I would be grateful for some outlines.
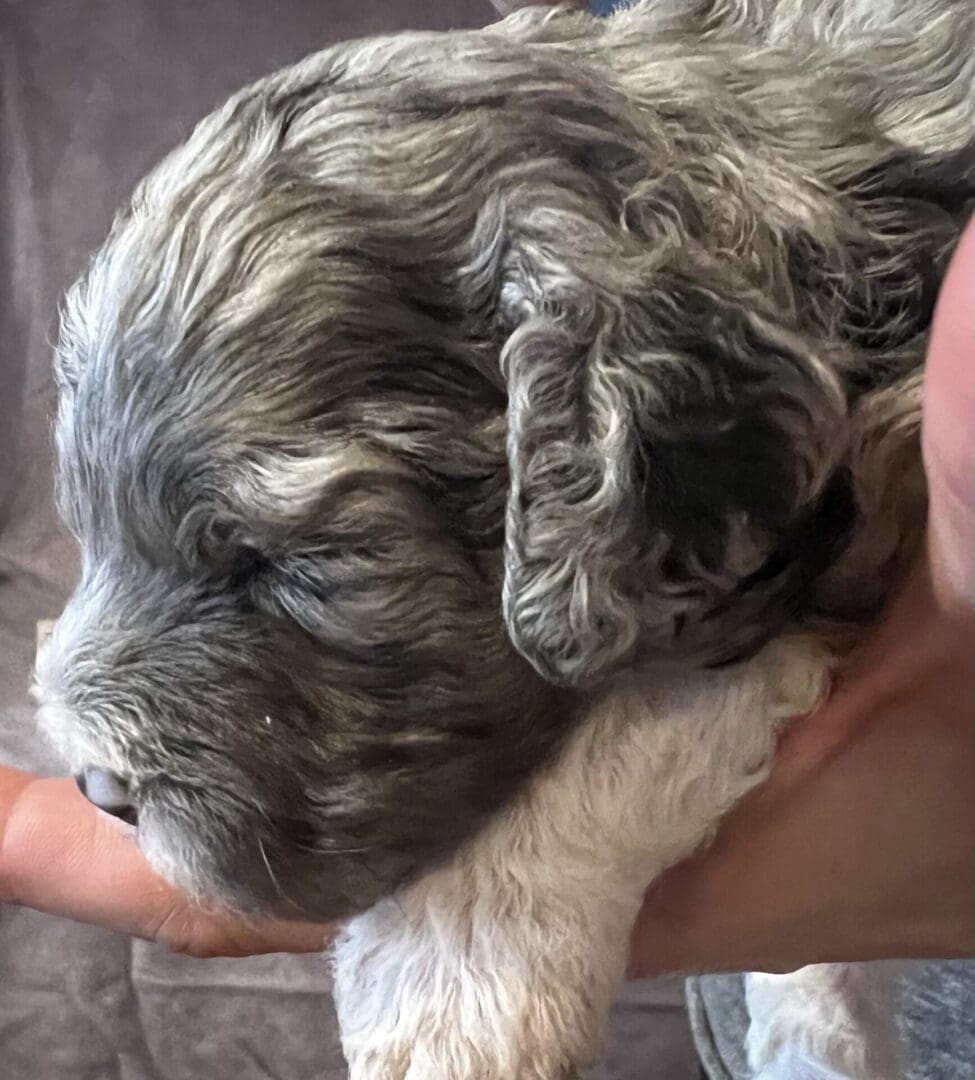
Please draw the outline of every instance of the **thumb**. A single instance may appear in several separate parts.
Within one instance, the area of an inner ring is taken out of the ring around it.
[[[41,778],[0,766],[0,901],[14,903],[131,935],[164,942],[174,950],[196,956],[242,956],[260,953],[322,951],[334,933],[332,928],[308,923],[250,919],[201,907],[158,877],[146,863],[134,840],[133,831],[91,806],[71,781]]]
[[[975,218],[971,219],[960,241],[938,297],[926,365],[922,444],[929,489],[929,553],[934,584],[941,598],[956,607],[975,608]]]

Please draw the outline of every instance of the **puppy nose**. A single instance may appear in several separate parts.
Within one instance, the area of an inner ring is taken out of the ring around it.
[[[83,795],[98,808],[132,825],[137,824],[137,811],[131,800],[128,784],[124,778],[107,769],[90,766],[74,777],[77,785]]]

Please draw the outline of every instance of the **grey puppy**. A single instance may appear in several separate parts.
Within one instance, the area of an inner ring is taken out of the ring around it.
[[[973,12],[964,0],[663,2],[599,21],[576,11],[531,9],[482,32],[402,35],[336,46],[240,91],[142,183],[65,305],[57,357],[59,505],[83,552],[82,578],[37,667],[45,724],[96,802],[133,819],[153,865],[188,891],[238,908],[326,919],[360,912],[450,857],[562,752],[598,696],[628,674],[690,681],[744,665],[770,641],[798,633],[838,648],[877,611],[917,546],[925,507],[917,437],[920,372],[936,289],[973,197]]]

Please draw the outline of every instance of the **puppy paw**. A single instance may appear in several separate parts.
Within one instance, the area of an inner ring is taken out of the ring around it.
[[[618,977],[618,961],[601,969],[605,956],[586,957],[569,943],[560,944],[538,926],[505,924],[503,919],[462,941],[455,913],[443,922],[426,910],[424,920],[412,924],[401,908],[383,903],[353,922],[336,945],[335,968],[336,1001],[351,1080],[570,1080],[598,1054],[611,999]]]
[[[499,1056],[469,1040],[457,1038],[456,1033],[444,1038],[416,1033],[411,1042],[395,1042],[388,1046],[371,1046],[363,1052],[347,1051],[350,1080],[577,1080],[580,1074],[574,1067],[560,1062],[557,1055]]]

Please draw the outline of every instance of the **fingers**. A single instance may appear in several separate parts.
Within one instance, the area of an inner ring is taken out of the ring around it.
[[[964,232],[939,295],[925,372],[925,397],[923,427],[923,449],[930,493],[929,548],[933,577],[940,599],[975,609],[975,422],[975,217]]]
[[[202,909],[158,877],[146,863],[135,842],[133,830],[94,808],[68,779],[40,779],[8,768],[0,771],[0,876],[5,900],[146,939],[162,941],[175,950],[196,956],[242,956],[260,953],[321,951],[328,943],[331,932],[327,927],[304,923],[278,923],[267,920],[248,921],[232,915]]]
[[[10,853],[13,846],[12,831],[12,811],[25,787],[36,778],[29,774],[10,767],[0,766],[0,903],[17,903],[16,897],[19,885],[14,879],[14,873],[17,868]]]
[[[144,936],[146,915],[167,901],[167,887],[148,871],[126,827],[94,809],[69,780],[29,778],[17,787],[16,796],[8,805],[4,831],[3,868],[11,900],[26,906]]]
[[[242,957],[272,953],[300,953],[323,952],[334,938],[334,928],[320,924],[263,920],[249,921],[236,916],[207,911],[177,896],[172,909],[148,937],[165,944],[174,951],[202,959],[221,957]]]
[[[146,937],[165,944],[174,951],[201,959],[220,957],[242,957],[271,953],[299,953],[322,952],[329,946],[334,936],[334,927],[307,922],[284,922],[262,919],[248,919],[232,914],[204,909],[171,890],[171,907]]]

